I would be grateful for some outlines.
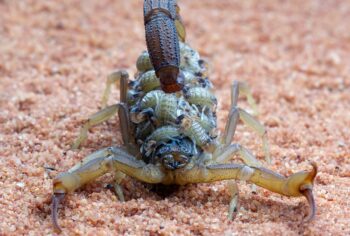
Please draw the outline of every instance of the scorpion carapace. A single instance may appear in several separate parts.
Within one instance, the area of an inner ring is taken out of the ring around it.
[[[146,40],[147,46],[150,56],[151,62],[155,70],[156,75],[160,80],[161,87],[164,92],[170,93],[179,91],[183,88],[184,82],[183,77],[179,72],[180,59],[179,46],[179,39],[183,41],[185,40],[185,30],[180,16],[178,7],[175,0],[166,1],[164,0],[144,0],[144,19]]]
[[[278,174],[264,167],[249,150],[239,144],[231,143],[239,120],[253,129],[262,140],[265,157],[269,159],[268,143],[265,128],[252,115],[237,106],[239,93],[245,95],[251,105],[255,106],[254,100],[248,86],[241,82],[234,82],[231,88],[231,107],[223,135],[218,135],[216,113],[217,101],[212,91],[212,85],[207,76],[207,69],[198,53],[186,43],[179,41],[179,57],[185,60],[179,60],[179,68],[184,80],[184,85],[183,89],[173,93],[167,93],[162,90],[161,82],[152,65],[149,52],[142,52],[137,61],[137,72],[134,80],[129,81],[127,71],[116,71],[108,77],[106,89],[103,98],[103,105],[107,104],[108,96],[112,84],[120,81],[120,103],[108,106],[89,117],[81,129],[79,136],[72,148],[77,148],[87,137],[87,133],[90,128],[107,120],[118,113],[123,143],[122,147],[113,146],[101,149],[91,154],[69,170],[58,175],[53,182],[52,211],[52,220],[56,229],[60,230],[57,221],[57,211],[60,200],[68,193],[73,191],[89,182],[110,171],[115,173],[114,191],[120,200],[124,202],[124,196],[120,183],[126,175],[148,184],[181,185],[196,183],[204,183],[231,179],[247,181],[279,194],[292,197],[305,196],[310,206],[309,214],[305,221],[311,220],[315,214],[315,204],[312,192],[314,179],[317,173],[316,163],[312,163],[312,170],[299,172],[287,177]],[[228,218],[232,219],[237,211],[238,197],[238,187],[230,181],[231,199],[229,206]],[[244,164],[230,163],[233,155],[238,155]]]

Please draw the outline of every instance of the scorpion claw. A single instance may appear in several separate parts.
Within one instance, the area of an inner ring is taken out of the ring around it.
[[[317,173],[317,164],[314,162],[309,163],[311,164],[313,168],[311,172],[309,173],[308,178],[311,183],[303,185],[300,188],[300,193],[305,196],[310,206],[308,216],[302,221],[305,222],[310,222],[315,216],[316,210],[316,206],[312,190],[313,186],[313,184],[312,183]]]
[[[316,207],[312,191],[312,189],[306,189],[300,192],[302,192],[302,193],[306,198],[310,206],[308,216],[302,221],[305,222],[309,222],[314,218],[316,210]]]
[[[52,197],[51,214],[52,222],[56,231],[60,233],[62,231],[58,223],[57,218],[58,207],[61,200],[64,198],[65,194],[66,193],[54,193]]]

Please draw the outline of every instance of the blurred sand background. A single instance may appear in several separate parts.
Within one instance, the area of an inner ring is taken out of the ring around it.
[[[142,184],[130,178],[123,181],[126,203],[119,202],[111,191],[104,187],[113,180],[112,175],[107,175],[67,197],[58,217],[65,234],[96,235],[126,234],[133,235],[264,235],[272,232],[276,235],[350,235],[350,213],[350,32],[349,27],[350,1],[295,0],[291,1],[261,1],[257,0],[239,1],[209,0],[187,1],[183,0],[179,3],[188,34],[188,42],[208,60],[211,66],[211,78],[220,103],[218,115],[221,131],[227,118],[229,103],[229,85],[236,79],[248,82],[258,103],[260,113],[258,117],[268,130],[273,161],[269,168],[284,175],[310,168],[309,161],[317,161],[319,168],[314,190],[317,203],[317,216],[310,224],[300,224],[307,211],[306,199],[283,197],[259,188],[256,194],[252,193],[250,185],[240,182],[241,207],[235,221],[226,220],[230,194],[224,182],[184,186],[164,199],[151,192]],[[134,74],[136,58],[145,47],[143,22],[142,1],[83,0],[39,1],[0,0],[0,235],[42,235],[53,234],[49,208],[52,179],[58,172],[47,174],[43,167],[49,166],[63,172],[90,153],[103,147],[121,143],[117,118],[91,129],[88,140],[77,153],[68,149],[75,138],[84,119],[99,109],[106,76],[114,69],[123,68]],[[260,139],[246,127],[239,125],[234,141],[250,148],[259,159],[263,159]],[[110,103],[118,101],[119,94],[115,89]],[[247,107],[246,101],[240,100],[241,107]]]

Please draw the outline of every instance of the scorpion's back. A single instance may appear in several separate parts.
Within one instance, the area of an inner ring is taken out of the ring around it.
[[[215,133],[216,127],[216,116],[215,112],[217,100],[211,91],[212,85],[208,79],[205,63],[200,57],[198,53],[185,43],[180,42],[180,53],[181,57],[180,74],[183,78],[185,82],[185,86],[181,91],[174,93],[167,94],[161,90],[160,82],[150,62],[149,56],[147,51],[143,52],[137,60],[137,72],[134,80],[129,83],[128,100],[127,98],[132,125],[133,136],[140,149],[143,158],[147,163],[154,162],[154,155],[155,151],[163,143],[169,142],[178,137],[186,138],[191,141],[199,152],[211,145],[216,137]]]

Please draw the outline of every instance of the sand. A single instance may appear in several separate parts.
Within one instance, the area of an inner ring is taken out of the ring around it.
[[[143,184],[129,178],[122,181],[126,202],[118,202],[112,191],[104,187],[114,179],[110,173],[67,197],[58,216],[65,235],[110,235],[114,234],[137,235],[260,235],[271,233],[278,235],[349,235],[350,213],[350,37],[349,25],[350,2],[313,0],[293,1],[220,1],[203,0],[199,1],[179,1],[188,35],[187,41],[207,59],[212,67],[210,75],[219,101],[219,128],[223,130],[229,107],[229,86],[233,80],[246,81],[251,87],[260,111],[258,118],[267,127],[273,161],[269,168],[284,175],[310,168],[309,161],[314,161],[320,166],[314,189],[318,212],[312,223],[302,224],[301,220],[307,213],[306,199],[283,197],[259,188],[254,194],[249,184],[239,182],[241,207],[235,221],[227,220],[229,193],[225,182],[184,186],[165,199],[152,192]],[[142,6],[142,1],[83,0],[43,1],[0,0],[0,235],[42,235],[55,234],[50,219],[50,198],[52,191],[52,178],[59,172],[64,171],[90,153],[101,148],[122,143],[117,118],[91,129],[88,140],[78,152],[69,150],[85,118],[99,109],[106,76],[113,70],[123,68],[134,74],[136,57],[145,47]],[[260,138],[245,126],[240,125],[233,140],[251,149],[259,159],[263,159]],[[119,95],[117,91],[113,91],[110,103],[117,102]],[[46,172],[44,167],[54,167],[57,171]],[[247,109],[247,103],[240,99],[240,105]]]

